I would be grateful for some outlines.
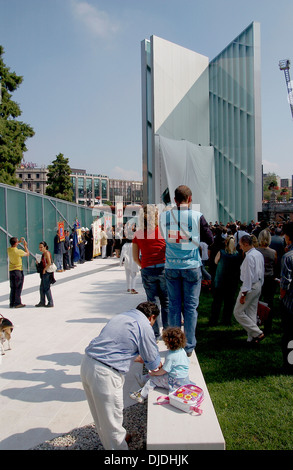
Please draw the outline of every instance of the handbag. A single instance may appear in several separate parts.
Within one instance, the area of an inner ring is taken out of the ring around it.
[[[54,262],[47,268],[47,272],[50,273],[54,273],[57,269],[57,267]]]
[[[185,412],[192,414],[202,414],[203,411],[199,407],[202,402],[204,398],[203,390],[199,387],[193,384],[187,384],[181,386],[167,396],[159,396],[157,399],[157,404],[170,404],[175,407]]]
[[[258,303],[257,316],[257,324],[259,325],[263,325],[264,323],[268,318],[270,312],[270,308],[269,308],[267,303],[259,301]]]

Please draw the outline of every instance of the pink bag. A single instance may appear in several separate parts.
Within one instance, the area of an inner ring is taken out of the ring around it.
[[[203,390],[199,387],[193,384],[187,384],[183,385],[167,396],[159,396],[157,399],[157,404],[170,404],[177,408],[188,413],[193,414],[197,413],[200,414],[203,412],[199,407],[202,402],[204,398]]]

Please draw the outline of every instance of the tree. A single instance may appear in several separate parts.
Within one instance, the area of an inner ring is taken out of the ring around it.
[[[52,164],[48,166],[48,173],[47,177],[48,185],[46,189],[46,194],[49,196],[54,197],[72,202],[73,196],[71,181],[70,179],[71,169],[69,165],[69,159],[64,157],[63,153],[59,153],[56,157]]]
[[[277,175],[274,173],[268,173],[264,178],[264,182],[263,180],[264,186],[264,191],[276,189],[277,187]]]
[[[22,161],[23,154],[27,149],[25,143],[28,138],[34,136],[34,131],[32,127],[16,119],[21,115],[21,111],[19,105],[11,99],[13,93],[23,81],[23,77],[19,76],[14,72],[10,72],[10,70],[4,63],[2,57],[4,53],[4,48],[0,45],[0,80],[1,84],[0,107],[0,182],[6,184],[15,185],[18,181],[15,174],[16,169]]]

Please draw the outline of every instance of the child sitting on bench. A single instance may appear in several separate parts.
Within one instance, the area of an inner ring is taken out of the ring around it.
[[[134,400],[142,404],[150,391],[157,387],[167,388],[170,392],[185,384],[192,383],[189,378],[189,364],[190,360],[185,351],[186,339],[184,332],[178,327],[169,327],[162,332],[162,339],[169,350],[162,368],[152,371],[145,375],[135,374],[138,382],[142,388],[137,391],[130,393],[130,397]]]

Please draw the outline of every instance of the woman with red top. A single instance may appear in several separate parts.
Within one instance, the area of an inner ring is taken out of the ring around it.
[[[146,205],[143,211],[143,219],[141,225],[142,228],[135,232],[133,240],[133,259],[141,268],[142,282],[147,296],[147,300],[156,303],[161,309],[161,317],[163,328],[165,330],[168,326],[169,303],[165,277],[165,249],[166,245],[165,241],[161,235],[158,225],[158,211],[155,205]],[[157,341],[160,336],[159,326],[157,320],[153,327]]]

